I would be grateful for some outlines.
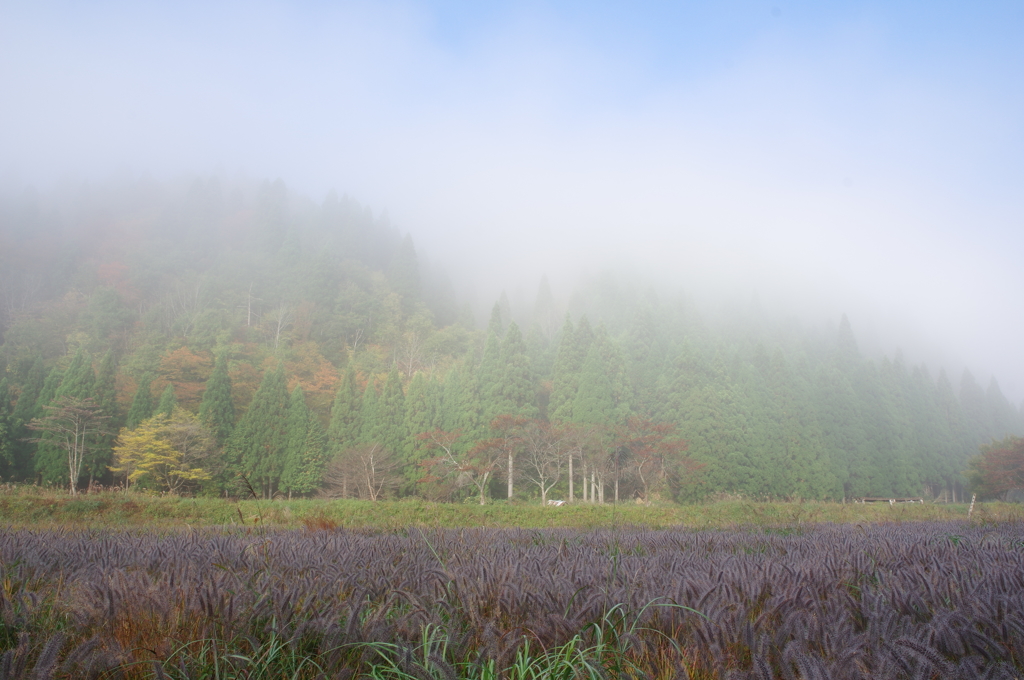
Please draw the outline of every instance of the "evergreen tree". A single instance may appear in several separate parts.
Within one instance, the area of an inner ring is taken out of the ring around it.
[[[545,378],[550,375],[555,357],[551,349],[551,344],[548,338],[537,324],[533,324],[525,339],[526,351],[534,376],[535,381]]]
[[[359,441],[361,421],[360,417],[361,407],[361,398],[358,391],[355,368],[350,366],[347,370],[343,380],[336,393],[331,412],[331,417],[327,435],[328,450],[332,458],[336,456]]]
[[[0,381],[0,478],[9,479],[14,476],[15,469],[14,444],[13,437],[15,428],[10,393],[7,379],[3,377]]]
[[[418,436],[433,429],[435,417],[431,383],[421,372],[417,372],[410,382],[405,401],[405,421],[403,427],[406,434],[401,461],[404,480],[400,493],[407,494],[414,492],[416,482],[424,476],[420,463],[429,455]]]
[[[485,332],[489,339],[492,334],[500,341],[504,334],[505,326],[505,320],[502,315],[502,307],[501,302],[497,302],[492,309],[491,315]]]
[[[122,425],[122,417],[117,403],[116,378],[117,365],[113,352],[109,350],[104,355],[97,373],[93,390],[93,400],[100,408],[100,412],[109,418],[107,422],[108,433],[100,436],[89,451],[84,466],[89,478],[90,485],[96,480],[111,481],[107,475],[107,468],[111,461],[113,447],[116,436]]]
[[[658,352],[657,334],[653,316],[651,311],[646,305],[636,310],[626,338],[624,348],[627,377],[631,390],[630,400],[636,413],[654,413],[656,408],[655,388],[657,384],[657,379],[663,365],[667,363],[666,358]]]
[[[153,416],[153,406],[152,401],[151,386],[153,378],[152,374],[148,373],[141,378],[131,404],[125,419],[125,426],[130,430],[135,429],[141,422]]]
[[[161,415],[169,420],[176,406],[177,402],[173,385],[169,382],[162,394],[155,412],[156,415]]]
[[[13,412],[11,425],[13,429],[12,436],[13,475],[19,479],[26,479],[31,476],[33,468],[33,457],[37,445],[29,440],[33,435],[26,425],[40,410],[38,404],[47,376],[42,357],[37,357],[29,371]]]
[[[373,381],[371,377],[364,390],[360,406],[359,431],[359,443],[381,443],[375,439],[379,431],[381,415],[380,399]]]
[[[488,334],[482,358],[476,373],[476,389],[480,403],[483,423],[487,423],[499,413],[494,410],[494,405],[498,399],[498,392],[501,388],[500,384],[504,376],[504,368],[501,362],[501,342],[498,335],[491,330]]]
[[[556,332],[558,320],[555,311],[554,298],[546,274],[540,282],[533,310],[533,325],[539,329],[545,340],[550,340]]]
[[[280,491],[288,493],[290,499],[293,492],[304,492],[300,488],[303,476],[303,468],[306,461],[307,453],[308,436],[312,418],[311,413],[307,405],[301,385],[296,385],[291,394],[287,410],[287,419],[285,436],[286,444],[283,455],[283,463],[280,478]]]
[[[283,456],[286,443],[287,412],[289,399],[282,365],[278,364],[276,369],[266,371],[249,407],[230,438],[227,447],[231,458],[255,490],[269,500],[277,490],[284,464]]]
[[[98,404],[105,414],[111,417],[108,426],[112,429],[120,429],[119,415],[120,416],[117,400],[116,378],[117,364],[113,351],[108,351],[102,360],[96,376],[93,394],[94,401]]]
[[[65,398],[80,400],[90,399],[93,395],[95,377],[89,356],[83,349],[79,349],[64,372],[52,396],[46,394],[46,384],[40,398],[49,397],[42,405],[48,405]],[[48,432],[42,432],[35,456],[35,467],[45,484],[58,484],[68,480],[67,451],[63,449],[53,440],[54,435]],[[90,439],[89,446],[93,445],[94,441]],[[40,407],[39,414],[44,412]]]
[[[995,378],[993,376],[986,391],[986,401],[993,425],[990,435],[993,441],[1001,441],[1010,435],[1021,431],[1018,414],[1016,410],[1003,395]]]
[[[388,274],[393,290],[401,296],[403,312],[407,315],[413,313],[420,298],[420,277],[415,249],[411,237],[407,234],[402,240],[396,256],[391,264]]]
[[[605,363],[598,346],[595,342],[590,348],[579,375],[579,386],[572,404],[572,422],[612,427],[619,419],[608,368]]]
[[[405,423],[405,400],[400,377],[396,366],[389,373],[376,410],[376,420],[370,424],[372,436],[370,441],[378,443],[386,450],[397,456],[401,455],[406,440]]]
[[[579,386],[580,374],[594,335],[585,316],[581,318],[578,328],[574,328],[568,313],[562,329],[559,347],[552,373],[552,389],[548,405],[548,415],[551,420],[569,422],[573,421],[573,406]]]
[[[490,393],[490,399],[483,404],[487,422],[499,415],[507,414],[523,416],[529,418],[536,418],[538,414],[536,403],[536,391],[531,367],[525,344],[517,324],[513,321],[508,327],[500,348],[499,363],[501,369],[501,377]]]
[[[436,425],[439,429],[450,432],[459,431],[463,433],[460,443],[472,442],[484,437],[488,423],[481,422],[479,401],[475,378],[468,363],[459,363],[450,371],[442,389],[439,411]]]
[[[232,382],[228,371],[227,356],[222,352],[216,358],[213,372],[207,381],[200,406],[199,414],[200,418],[212,431],[218,444],[223,446],[233,432],[235,416],[232,398]]]
[[[322,485],[328,462],[328,458],[326,442],[326,433],[318,420],[314,417],[310,421],[307,432],[301,465],[298,476],[291,482],[296,493],[308,494],[314,492]]]
[[[941,370],[936,381],[936,400],[941,416],[948,425],[951,441],[956,450],[955,458],[950,461],[951,465],[945,471],[944,477],[947,496],[950,500],[961,493],[962,479],[961,470],[965,469],[967,459],[977,450],[977,443],[970,432],[963,409],[944,370]]]
[[[86,399],[92,397],[95,383],[95,377],[89,355],[84,350],[79,349],[70,363],[53,398],[70,397],[78,399]]]
[[[993,436],[994,426],[992,415],[989,408],[989,403],[984,391],[976,382],[969,370],[965,369],[961,377],[960,390],[960,400],[965,418],[966,429],[974,446],[991,442]]]
[[[66,481],[67,469],[64,454],[50,439],[50,435],[44,431],[39,437],[40,441],[35,443],[35,448],[32,452],[32,463],[34,471],[38,474],[40,482],[44,484],[61,484]],[[61,384],[65,372],[56,366],[49,372],[40,392],[31,418],[42,417],[46,412],[44,406],[51,404]]]

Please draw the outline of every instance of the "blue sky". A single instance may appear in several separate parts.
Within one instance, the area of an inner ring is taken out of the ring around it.
[[[766,307],[800,314],[809,324],[848,313],[864,343],[886,350],[915,347],[918,358],[955,370],[967,363],[983,382],[993,372],[1016,401],[1024,397],[1020,259],[1024,246],[1024,3],[908,2],[343,2],[0,2],[0,179],[44,185],[68,174],[99,179],[128,171],[170,177],[189,172],[280,178],[318,200],[332,187],[387,213],[439,262],[456,261],[485,297],[517,286],[532,293],[542,272],[564,293],[587,271],[625,262],[706,298],[759,296]]]

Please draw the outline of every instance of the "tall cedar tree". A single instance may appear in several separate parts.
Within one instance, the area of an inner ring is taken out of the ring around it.
[[[420,295],[420,280],[419,271],[415,249],[411,236],[407,234],[402,240],[397,253],[390,266],[388,276],[392,289],[402,297],[402,309],[406,315],[412,314],[416,308]]]
[[[175,392],[173,384],[169,383],[163,392],[155,411],[155,415],[162,415],[169,420],[177,404]]]
[[[376,418],[371,424],[372,441],[380,444],[384,449],[398,457],[403,450],[406,436],[405,429],[405,402],[400,376],[396,366],[389,373],[379,400]]]
[[[140,381],[125,419],[125,426],[130,430],[135,429],[141,422],[153,416],[153,405],[151,389],[153,378],[152,374],[146,373]]]
[[[403,426],[406,436],[403,446],[401,460],[404,480],[399,492],[403,495],[413,493],[417,482],[424,474],[421,463],[431,455],[420,435],[434,429],[435,404],[432,398],[432,380],[428,380],[422,372],[417,372],[410,382],[405,401],[405,421]]]
[[[13,473],[16,478],[23,480],[31,477],[33,466],[33,455],[36,449],[36,444],[30,441],[32,434],[26,424],[37,414],[39,408],[37,404],[47,376],[44,363],[41,357],[37,357],[28,372],[26,380],[18,397],[12,416],[12,425],[14,429],[12,435],[13,455],[14,459]]]
[[[38,481],[44,484],[59,484],[64,482],[62,468],[56,468],[53,464],[56,459],[60,457],[60,453],[52,442],[48,441],[49,434],[44,432],[37,437],[33,436],[28,443],[31,447],[32,470],[38,475]],[[30,419],[24,422],[26,428],[32,419],[39,418],[46,414],[45,407],[52,402],[61,383],[64,373],[58,366],[54,366],[48,373],[38,397]]]
[[[502,306],[501,302],[497,302],[492,309],[491,315],[485,332],[487,336],[494,335],[500,341],[504,334],[505,328],[505,320],[502,314]]]
[[[586,316],[581,317],[578,327],[574,328],[571,319],[567,313],[561,333],[561,337],[552,375],[552,388],[548,408],[549,418],[555,421],[569,422],[573,421],[573,404],[578,390],[581,371],[594,336]]]
[[[372,377],[364,389],[360,406],[360,418],[359,443],[380,443],[374,440],[380,417],[380,399]]]
[[[287,414],[289,397],[286,386],[283,365],[279,363],[276,368],[266,371],[249,407],[228,442],[227,448],[231,459],[254,490],[269,500],[277,491],[284,465],[284,451],[286,444]]]
[[[94,480],[102,480],[111,481],[107,474],[107,468],[111,460],[115,434],[122,426],[122,419],[117,400],[116,380],[117,364],[113,351],[108,349],[103,358],[96,375],[93,391],[93,399],[104,415],[108,417],[107,425],[108,433],[97,440],[89,451],[84,465],[91,485]]]
[[[232,396],[232,383],[228,370],[227,355],[222,352],[217,355],[213,371],[206,383],[199,411],[200,418],[213,432],[218,445],[223,446],[230,436],[234,428],[235,414]]]
[[[290,499],[293,493],[305,493],[303,474],[307,455],[308,437],[313,417],[306,403],[304,393],[300,385],[296,385],[290,396],[287,413],[286,444],[280,480],[280,490],[287,493]]]
[[[536,403],[536,387],[530,361],[526,351],[526,346],[518,326],[515,322],[511,322],[506,330],[505,336],[502,342],[499,360],[503,375],[493,393],[491,406],[493,415],[510,414],[534,419],[538,414]]]
[[[83,349],[79,349],[64,372],[59,385],[50,400],[45,403],[43,407],[68,399],[80,401],[92,398],[95,379],[90,358]],[[68,453],[54,438],[54,430],[43,430],[40,435],[35,458],[36,471],[40,474],[44,483],[49,484],[67,482],[68,476]],[[81,450],[87,455],[95,442],[91,440],[82,446]],[[45,411],[38,417],[46,417]],[[90,406],[96,406],[93,401]]]
[[[15,470],[14,447],[13,437],[14,433],[14,423],[10,392],[7,379],[0,379],[0,478],[11,479]]]
[[[489,422],[500,413],[498,403],[504,370],[501,364],[501,342],[498,335],[492,331],[488,333],[481,362],[476,372],[477,393],[479,398],[482,417],[481,422],[485,424]]]
[[[360,417],[362,402],[358,389],[355,367],[350,366],[346,371],[345,375],[336,393],[331,412],[331,417],[327,434],[329,454],[332,459],[346,449],[354,445],[359,441],[360,427]]]
[[[440,412],[436,426],[445,431],[459,431],[464,434],[457,446],[466,446],[479,437],[475,436],[486,424],[481,425],[480,412],[480,403],[476,386],[476,381],[469,363],[461,362],[450,371],[442,389]]]

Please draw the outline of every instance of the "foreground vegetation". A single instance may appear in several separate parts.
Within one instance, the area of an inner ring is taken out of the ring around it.
[[[655,528],[682,526],[694,528],[787,525],[822,522],[851,523],[906,521],[943,521],[967,519],[969,505],[905,504],[844,504],[813,501],[784,503],[728,500],[696,505],[662,504],[658,505],[578,503],[557,507],[499,502],[486,505],[433,503],[418,500],[380,501],[302,499],[269,501],[198,498],[114,491],[70,497],[67,493],[34,487],[12,487],[0,491],[0,521],[5,527],[34,528],[72,527],[77,528],[128,527],[160,529],[229,525],[284,528],[346,528],[390,531],[413,527],[438,528],[484,527],[562,528],[589,529],[637,525]],[[981,521],[1024,520],[1024,505],[997,503],[977,503],[971,517]]]
[[[745,530],[612,528],[584,531],[569,529],[409,529],[396,532],[309,528],[301,531],[246,527],[158,532],[91,530],[8,530],[0,533],[0,665],[5,677],[246,678],[599,678],[1012,678],[1024,671],[1024,526],[1019,522],[944,521],[749,527]]]

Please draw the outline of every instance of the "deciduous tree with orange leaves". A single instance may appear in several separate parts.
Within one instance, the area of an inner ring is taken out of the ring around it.
[[[971,480],[972,486],[978,494],[984,497],[998,497],[1010,490],[1024,488],[1024,438],[1011,435],[1000,441],[982,446],[980,454],[969,462],[969,469],[966,473]]]

